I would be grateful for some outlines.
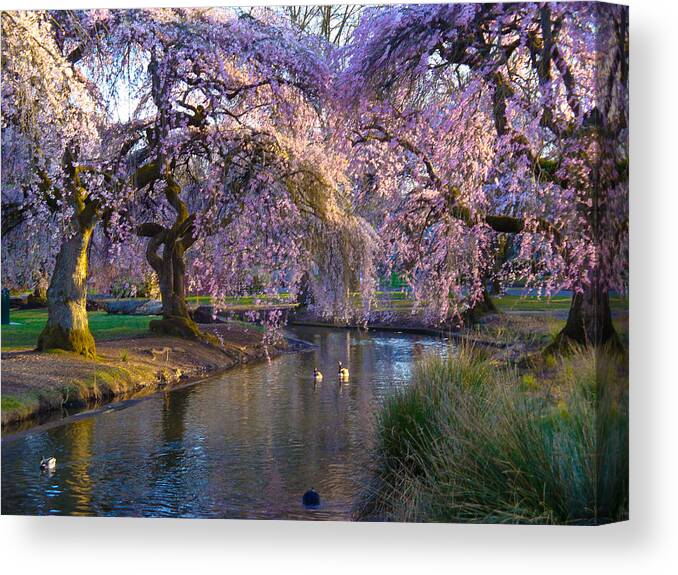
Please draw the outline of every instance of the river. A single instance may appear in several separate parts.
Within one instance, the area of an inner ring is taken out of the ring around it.
[[[303,327],[291,328],[292,336],[317,344],[313,351],[285,354],[267,362],[242,366],[198,384],[153,395],[140,401],[107,408],[2,437],[2,514],[9,514],[345,520],[350,519],[355,502],[368,481],[376,413],[385,399],[410,381],[414,359],[430,350],[448,353],[448,341],[414,334]],[[321,507],[310,511],[301,504],[302,493],[312,486],[321,496]],[[41,473],[38,466],[42,456],[56,456],[58,465],[53,473]],[[350,381],[341,383],[336,376],[338,359],[350,368]],[[324,373],[324,381],[315,385],[312,376],[315,365]]]

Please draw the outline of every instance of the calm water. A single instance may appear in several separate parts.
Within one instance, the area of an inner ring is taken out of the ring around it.
[[[431,349],[447,350],[447,342],[426,336],[313,328],[294,328],[293,335],[319,345],[314,351],[283,355],[270,362],[237,368],[207,382],[153,396],[121,409],[110,409],[95,415],[66,419],[56,425],[2,438],[2,514],[44,514],[297,519],[347,519],[367,477],[375,414],[383,400],[409,381],[414,358]],[[301,504],[302,493],[312,485],[321,495],[322,504],[319,510],[306,510]],[[39,472],[40,456],[54,455],[59,460],[54,474]],[[348,365],[352,374],[349,382],[340,383],[335,375],[337,359]],[[326,377],[314,387],[312,372],[316,364]]]

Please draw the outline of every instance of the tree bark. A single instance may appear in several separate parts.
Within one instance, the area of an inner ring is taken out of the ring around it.
[[[59,349],[76,352],[87,357],[96,357],[96,349],[94,339],[89,329],[86,305],[86,289],[88,249],[94,226],[91,224],[79,227],[74,235],[63,244],[57,257],[54,270],[47,293],[48,297],[48,322],[38,338],[37,350]]]
[[[36,301],[38,301],[46,303],[47,299],[47,292],[49,285],[49,280],[46,273],[42,269],[37,278],[36,285],[32,294]]]
[[[478,301],[473,307],[469,309],[468,315],[471,322],[478,322],[483,315],[490,313],[497,313],[498,311],[490,295],[485,288],[483,291],[483,297],[482,301]]]
[[[185,297],[185,276],[184,249],[180,241],[173,238],[164,238],[162,256],[155,254],[157,259],[150,257],[149,261],[158,276],[162,305],[163,319],[150,321],[150,331],[192,339],[203,339],[205,335],[200,332],[197,325],[190,317]],[[155,242],[151,240],[149,245]]]
[[[96,346],[89,328],[86,306],[86,286],[88,267],[88,250],[99,209],[99,202],[90,198],[80,179],[80,173],[84,168],[77,165],[75,155],[71,149],[67,147],[63,161],[63,167],[69,177],[70,199],[75,211],[72,223],[75,230],[74,234],[63,243],[57,257],[47,293],[48,315],[47,323],[38,339],[37,350],[59,349],[74,352],[92,358],[96,357]],[[52,185],[47,178],[46,185]]]
[[[573,295],[566,324],[556,337],[553,343],[546,348],[545,353],[557,353],[576,346],[589,347],[599,347],[608,346],[615,351],[621,349],[621,344],[612,322],[611,310],[609,300],[609,293],[600,286],[593,285],[588,287],[582,292]]]
[[[37,278],[35,287],[32,293],[28,295],[26,302],[22,307],[24,309],[34,309],[48,306],[47,305],[47,292],[49,285],[49,279],[42,269],[36,276]]]
[[[166,173],[166,198],[177,214],[171,229],[156,223],[144,223],[136,230],[140,236],[149,237],[146,253],[147,260],[157,275],[161,296],[163,319],[150,321],[149,327],[152,332],[192,339],[199,339],[212,342],[213,338],[201,332],[190,316],[186,302],[184,254],[186,250],[196,241],[193,232],[193,219],[180,196],[181,189],[170,173]]]

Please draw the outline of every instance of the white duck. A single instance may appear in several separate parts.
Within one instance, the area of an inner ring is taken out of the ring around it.
[[[40,469],[44,471],[49,470],[54,470],[56,466],[57,461],[55,457],[44,458],[44,456],[41,460],[40,465]]]

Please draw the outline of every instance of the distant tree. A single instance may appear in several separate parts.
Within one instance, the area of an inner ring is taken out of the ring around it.
[[[280,8],[293,24],[301,30],[322,37],[327,43],[341,46],[347,43],[359,21],[359,17],[364,8],[361,4],[337,4],[335,5],[316,5],[284,6]]]

